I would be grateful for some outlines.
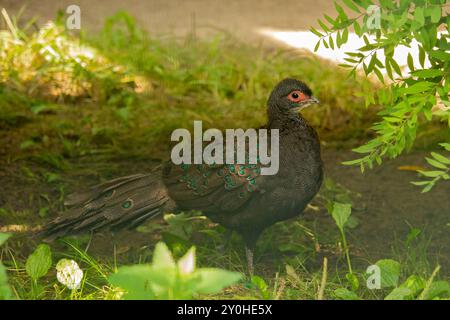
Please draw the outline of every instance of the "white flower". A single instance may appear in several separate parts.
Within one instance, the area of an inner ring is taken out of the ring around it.
[[[194,272],[195,268],[195,249],[193,246],[178,262],[178,268],[180,273],[183,274],[189,274]]]
[[[83,277],[83,272],[75,261],[66,259],[61,259],[57,264],[56,268],[57,272],[57,278],[59,282],[67,287],[72,290],[79,288]]]

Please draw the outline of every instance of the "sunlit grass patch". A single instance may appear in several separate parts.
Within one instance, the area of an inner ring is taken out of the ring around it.
[[[94,48],[84,45],[76,38],[67,34],[62,26],[50,21],[37,31],[32,32],[20,29],[12,23],[6,11],[2,10],[2,18],[6,21],[7,29],[0,31],[0,84],[12,90],[26,95],[30,97],[36,97],[51,101],[73,101],[80,98],[89,98],[95,101],[103,101],[111,96],[117,90],[125,91],[134,85],[131,80],[127,78],[126,70],[119,65],[113,63],[100,54]]]

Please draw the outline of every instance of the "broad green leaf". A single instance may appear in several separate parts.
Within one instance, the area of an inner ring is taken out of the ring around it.
[[[159,267],[165,268],[166,267],[170,267],[175,268],[175,262],[170,251],[167,246],[167,245],[162,242],[160,242],[156,244],[154,252],[152,262],[153,260],[153,266],[158,268]]]
[[[399,287],[394,289],[383,299],[386,300],[405,300],[412,295],[412,290],[406,287]]]
[[[5,244],[6,240],[12,235],[9,233],[0,233],[0,247],[4,242]]]
[[[450,284],[446,281],[434,281],[430,286],[427,291],[424,298],[425,300],[429,300],[437,298],[449,298],[450,296]]]
[[[397,286],[400,274],[400,263],[394,260],[390,259],[384,259],[377,261],[376,264],[380,269],[381,275],[381,286],[384,288],[389,287],[393,287]]]
[[[403,288],[407,288],[411,290],[411,294],[412,298],[416,298],[419,294],[424,288],[426,284],[426,280],[420,276],[412,275],[406,279],[399,287]]]
[[[32,254],[28,258],[26,262],[26,271],[29,276],[35,281],[40,278],[46,275],[51,266],[52,262],[51,254],[51,250],[49,246],[45,244],[40,244]]]
[[[440,143],[439,145],[443,147],[445,150],[450,151],[450,143]]]
[[[197,270],[197,274],[201,276],[196,287],[196,292],[203,294],[211,294],[219,292],[224,288],[236,283],[242,278],[242,274],[237,272],[233,272],[220,269],[210,268],[203,268]]]
[[[440,20],[441,16],[441,7],[438,5],[432,5],[427,8],[426,9],[426,15],[431,17],[431,21],[432,23],[436,23]]]
[[[154,293],[152,289],[150,281],[153,270],[150,265],[135,265],[133,266],[126,266],[120,267],[115,274],[110,275],[108,279],[109,283],[124,290],[125,291],[124,298],[131,300],[137,300],[154,299],[155,297]]]
[[[359,287],[359,281],[356,275],[352,273],[347,273],[345,277],[351,286],[352,291],[356,291]]]
[[[333,291],[336,298],[343,300],[360,300],[360,299],[356,293],[349,290],[345,288],[339,288]]]
[[[344,227],[347,221],[351,214],[351,204],[347,204],[336,202],[333,204],[332,215],[332,216],[336,223],[339,229],[343,230]]]
[[[0,262],[0,300],[6,300],[11,298],[11,290],[9,286],[7,276],[6,269]]]
[[[425,24],[425,20],[424,9],[423,7],[417,7],[414,12],[414,20],[420,25],[418,26],[423,26]]]

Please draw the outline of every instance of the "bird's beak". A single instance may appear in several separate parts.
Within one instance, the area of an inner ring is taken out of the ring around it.
[[[309,100],[308,99],[309,104],[320,104],[320,102],[316,97],[312,96],[311,96]]]

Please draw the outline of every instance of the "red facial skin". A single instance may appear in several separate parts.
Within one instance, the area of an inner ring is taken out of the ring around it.
[[[297,103],[308,99],[309,97],[302,92],[297,90],[292,92],[286,97],[289,99],[289,100],[295,103]]]

